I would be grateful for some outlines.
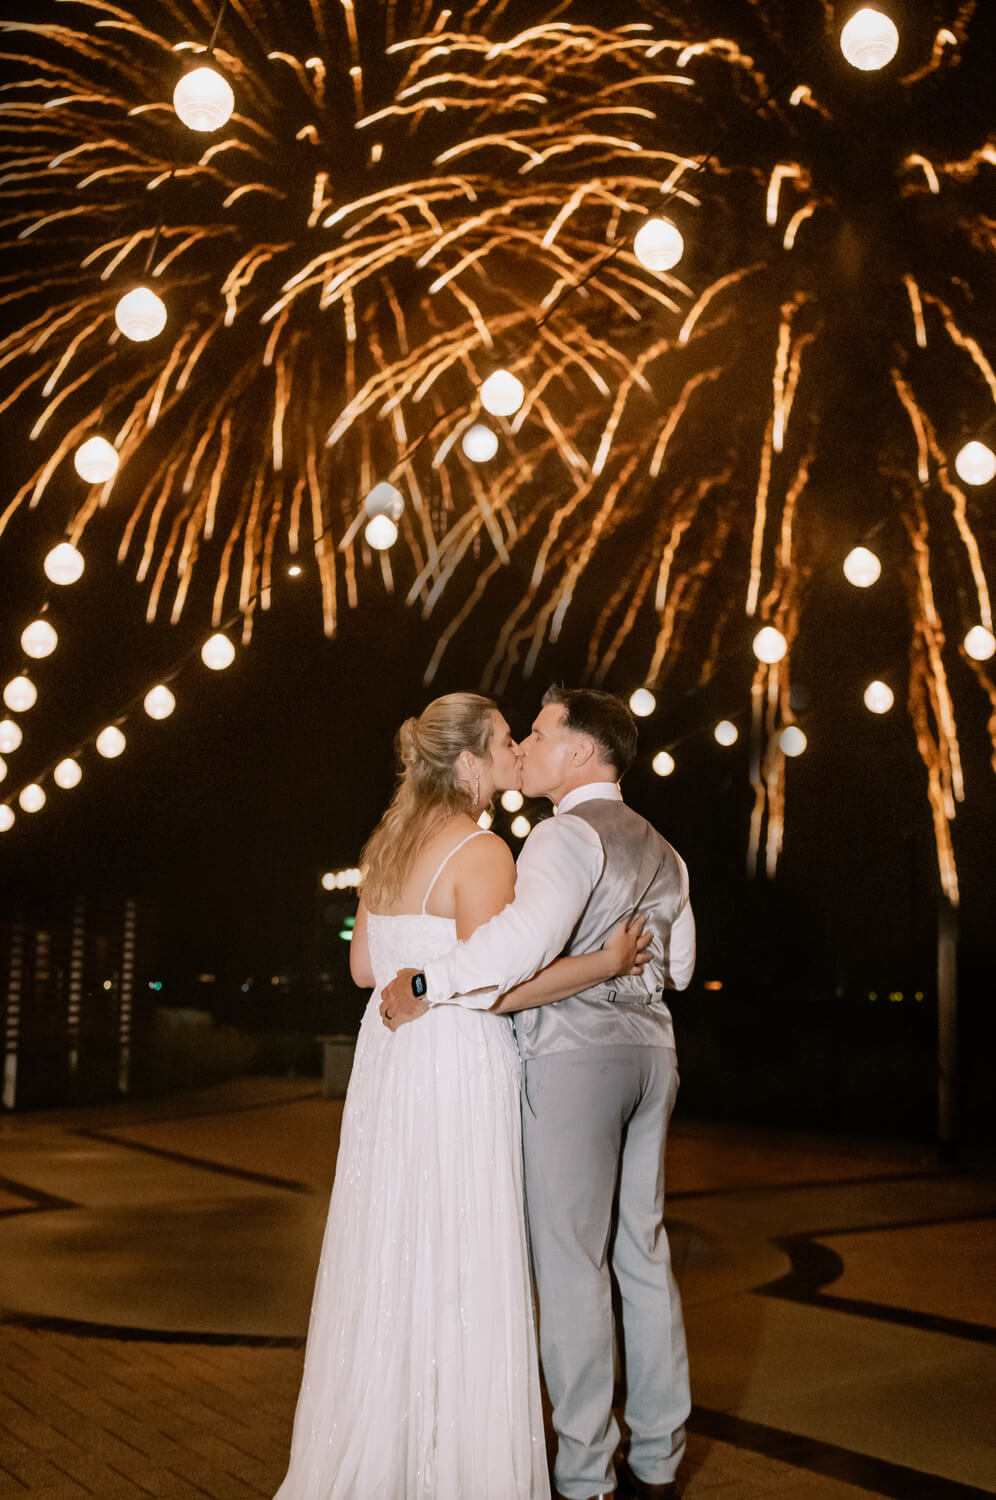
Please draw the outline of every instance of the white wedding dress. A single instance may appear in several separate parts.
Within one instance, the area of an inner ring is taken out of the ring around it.
[[[548,1500],[549,1495],[522,1193],[519,1100],[519,1057],[508,1019],[454,1005],[435,1006],[426,1016],[391,1033],[379,1017],[380,987],[402,967],[422,966],[456,944],[455,920],[424,914],[367,917],[370,954],[376,985],[362,1020],[344,1113],[334,1187],[317,1278],[288,1471],[275,1500]]]

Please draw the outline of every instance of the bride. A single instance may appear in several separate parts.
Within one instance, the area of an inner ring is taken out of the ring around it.
[[[509,1019],[454,1004],[437,1006],[419,1023],[392,1033],[381,1022],[376,988],[363,1015],[344,1112],[335,1180],[314,1297],[289,1465],[276,1500],[545,1500],[549,1492],[521,1183],[518,1054]],[[501,910],[514,894],[514,862],[506,844],[475,822],[496,792],[519,786],[518,753],[507,724],[491,699],[456,692],[436,700],[400,728],[402,772],[396,793],[364,850],[362,895],[351,950],[351,973],[360,986],[384,984],[400,967],[426,964]],[[503,998],[495,1010],[508,1011],[550,1002],[640,966],[643,942],[637,928],[620,925],[597,954],[559,960]]]

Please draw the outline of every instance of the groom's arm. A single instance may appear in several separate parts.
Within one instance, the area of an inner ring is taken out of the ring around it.
[[[604,856],[599,838],[589,824],[566,815],[539,823],[526,840],[517,863],[515,900],[451,951],[425,966],[426,993],[424,999],[430,1006],[459,997],[459,1003],[472,1009],[491,1009],[501,993],[530,978],[560,954],[572,932],[603,869]],[[383,989],[381,1010],[410,1019],[422,1011],[411,1006],[410,971],[404,971]]]

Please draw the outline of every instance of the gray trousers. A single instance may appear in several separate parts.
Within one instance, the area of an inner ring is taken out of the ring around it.
[[[583,1500],[615,1488],[613,1457],[621,1434],[612,1412],[614,1373],[612,1278],[620,1295],[626,1391],[625,1417],[632,1435],[629,1460],[634,1473],[650,1483],[672,1480],[685,1448],[684,1424],[690,1409],[687,1355],[682,1314],[663,1222],[666,1134],[678,1087],[675,1052],[665,1047],[594,1045],[590,1048],[546,1054],[524,1062],[522,1098],[524,1176],[532,1258],[539,1300],[540,1352],[558,1440],[555,1485],[568,1500]],[[618,1215],[613,1223],[613,1205],[618,1193]]]

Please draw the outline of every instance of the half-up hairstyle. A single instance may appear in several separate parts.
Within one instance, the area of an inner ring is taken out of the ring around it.
[[[442,822],[460,812],[476,816],[472,793],[460,780],[458,758],[465,749],[482,758],[488,755],[493,731],[492,711],[498,706],[490,698],[470,693],[452,693],[432,701],[419,716],[404,721],[397,736],[402,771],[396,793],[361,853],[362,897],[369,909],[389,906],[399,897],[424,846]]]

